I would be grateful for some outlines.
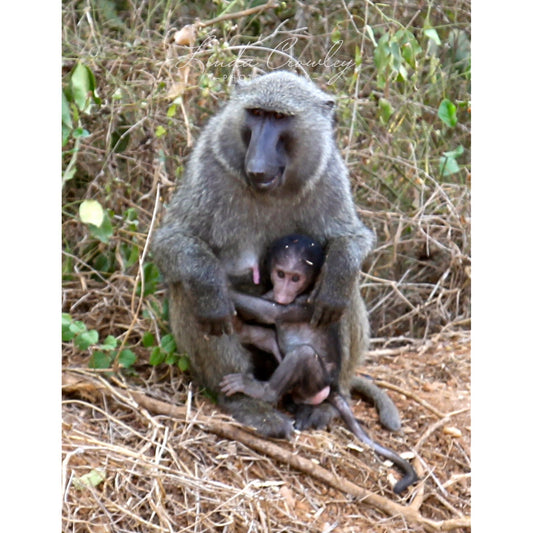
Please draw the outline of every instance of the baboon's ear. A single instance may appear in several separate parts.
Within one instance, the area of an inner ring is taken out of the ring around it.
[[[325,115],[329,116],[330,115],[334,117],[335,115],[335,100],[330,98],[328,98],[321,101],[320,106],[323,111]]]

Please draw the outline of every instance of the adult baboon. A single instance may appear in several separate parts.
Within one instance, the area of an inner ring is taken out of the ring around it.
[[[314,307],[313,324],[326,324],[340,319],[342,359],[339,383],[341,392],[347,395],[352,388],[376,403],[382,424],[394,431],[400,427],[399,415],[389,398],[368,380],[354,377],[354,371],[367,347],[369,326],[365,307],[359,292],[358,277],[362,262],[373,247],[374,235],[358,218],[350,189],[348,172],[334,141],[333,99],[311,82],[289,72],[277,71],[238,84],[226,106],[210,120],[200,136],[192,153],[182,182],[171,203],[153,244],[155,259],[169,286],[171,328],[179,346],[189,354],[194,378],[201,385],[218,393],[219,403],[240,422],[256,427],[263,435],[285,437],[292,433],[292,421],[268,403],[239,394],[229,397],[220,394],[219,382],[225,374],[251,372],[252,358],[232,330],[233,305],[228,294],[229,284],[243,293],[261,294],[258,272],[259,258],[271,240],[292,233],[306,233],[326,248],[326,259],[311,297]],[[298,428],[326,426],[336,411],[327,403],[296,413],[296,424]]]

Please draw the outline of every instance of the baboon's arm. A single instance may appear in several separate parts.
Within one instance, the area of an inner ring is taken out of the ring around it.
[[[306,322],[310,320],[312,313],[312,306],[300,300],[288,305],[284,305],[259,297],[249,295],[230,290],[230,297],[233,302],[235,307],[243,317],[248,320],[254,320],[263,324],[275,324],[281,322]]]

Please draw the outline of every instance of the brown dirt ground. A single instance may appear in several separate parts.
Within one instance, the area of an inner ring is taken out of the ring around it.
[[[135,376],[113,378],[106,394],[86,384],[64,388],[63,417],[63,531],[95,533],[137,531],[217,531],[388,532],[433,530],[397,514],[392,516],[301,471],[250,448],[240,442],[219,437],[199,420],[212,420],[233,425],[226,415],[188,383],[190,379],[175,369],[137,365]],[[470,342],[467,331],[434,338],[415,347],[372,351],[362,371],[387,386],[403,417],[403,435],[394,435],[379,427],[374,409],[358,399],[351,400],[355,414],[375,440],[399,452],[415,451],[415,465],[424,479],[400,498],[390,490],[399,474],[369,450],[362,447],[341,424],[329,430],[299,432],[292,441],[274,441],[287,452],[310,460],[339,477],[402,505],[415,501],[420,514],[433,521],[468,520],[470,513]],[[132,401],[130,391],[137,391],[181,408],[183,416],[172,417],[151,412]],[[65,353],[64,378],[74,368],[87,368],[80,354]],[[85,475],[100,471],[102,481],[92,486]],[[453,530],[469,531],[468,525]]]

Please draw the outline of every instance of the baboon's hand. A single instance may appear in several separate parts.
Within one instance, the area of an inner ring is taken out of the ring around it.
[[[310,323],[312,327],[322,326],[326,326],[339,320],[349,303],[349,299],[342,296],[328,289],[328,287],[322,284],[310,295],[310,300],[314,306],[314,311]]]

